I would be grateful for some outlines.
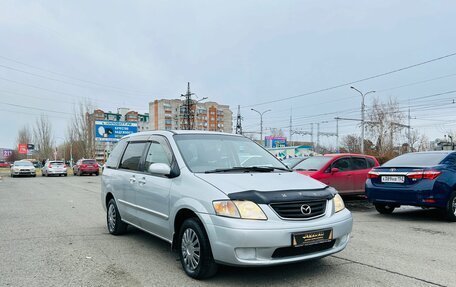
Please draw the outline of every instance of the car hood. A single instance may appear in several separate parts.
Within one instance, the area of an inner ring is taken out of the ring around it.
[[[302,171],[295,171],[300,174],[305,175],[311,176],[317,173],[317,171],[304,171],[300,170]]]
[[[260,192],[265,192],[291,190],[297,190],[301,191],[310,190],[317,190],[324,189],[328,186],[310,177],[301,175],[295,172],[267,172],[265,173],[255,172],[247,173],[214,173],[208,174],[198,173],[194,174],[199,178],[214,186],[226,194],[240,192],[250,190],[254,190]]]

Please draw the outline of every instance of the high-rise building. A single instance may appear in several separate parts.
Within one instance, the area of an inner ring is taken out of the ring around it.
[[[150,130],[172,130],[187,129],[189,125],[188,120],[185,102],[179,99],[160,99],[149,103],[149,116],[150,114],[149,127]],[[202,103],[196,103],[191,106],[191,119],[190,127],[195,130],[219,131],[221,132],[232,133],[232,111],[230,110],[228,105],[221,105],[215,102],[206,102]]]

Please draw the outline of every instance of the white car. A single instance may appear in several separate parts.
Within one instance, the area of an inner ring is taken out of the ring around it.
[[[24,160],[20,160],[22,161],[15,161],[11,167],[10,172],[11,170],[11,177],[19,176],[22,175],[26,175],[35,177],[36,175],[36,171],[34,166],[30,161]]]
[[[42,170],[42,176],[46,176],[55,175],[59,176],[64,175],[62,176],[67,176],[67,167],[63,161],[47,161],[43,167]]]

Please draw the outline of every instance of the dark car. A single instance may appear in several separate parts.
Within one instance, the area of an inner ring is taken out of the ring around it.
[[[345,153],[343,154],[326,154],[322,156],[316,156],[310,157],[296,165],[293,169],[299,173],[309,176],[337,189],[341,195],[345,195],[364,194],[365,190],[364,191],[365,184],[368,174],[372,167],[379,166],[377,159],[375,157],[366,155]]]
[[[445,211],[447,218],[451,221],[456,221],[456,152],[452,151],[434,151],[430,152],[424,152],[410,153],[399,156],[370,171],[366,183],[366,193],[369,201],[374,204],[378,212],[385,214],[389,214],[393,212],[395,208],[405,205],[424,207],[432,207],[439,208]]]
[[[290,157],[292,158],[287,158],[282,160],[282,161],[285,165],[291,169],[295,169],[293,168],[300,163],[308,158],[309,157]]]
[[[84,174],[95,174],[97,177],[99,174],[99,166],[95,159],[80,159],[73,167],[73,171],[74,175],[78,175],[80,176]]]

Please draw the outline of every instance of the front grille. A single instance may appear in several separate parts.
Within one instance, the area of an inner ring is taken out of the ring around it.
[[[279,248],[275,250],[272,256],[272,258],[279,258],[295,256],[304,255],[313,253],[323,251],[330,249],[334,246],[335,242],[335,240],[331,240],[333,241],[306,246],[296,247],[285,247]]]
[[[326,200],[320,200],[318,201],[301,201],[297,202],[277,203],[271,203],[270,205],[280,217],[290,219],[308,219],[320,216],[324,214],[326,209]],[[310,207],[310,213],[303,213],[301,210],[303,206],[306,207]]]

